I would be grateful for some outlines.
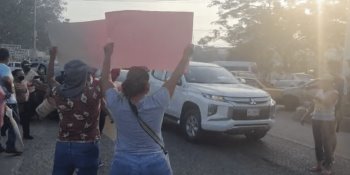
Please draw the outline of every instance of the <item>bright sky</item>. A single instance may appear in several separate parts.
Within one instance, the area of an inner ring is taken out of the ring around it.
[[[104,13],[109,11],[128,10],[142,10],[165,11],[187,11],[194,12],[194,44],[201,38],[207,35],[214,27],[211,23],[217,19],[217,8],[213,7],[211,8],[207,7],[211,0],[66,0],[68,4],[67,5],[67,12],[63,15],[72,22],[88,21],[91,20],[104,19]]]

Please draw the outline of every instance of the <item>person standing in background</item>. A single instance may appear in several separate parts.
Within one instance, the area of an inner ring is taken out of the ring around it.
[[[312,118],[312,125],[315,147],[315,151],[316,155],[317,165],[311,168],[310,171],[315,172],[322,172],[323,175],[328,175],[332,174],[332,168],[334,160],[334,153],[337,141],[336,136],[336,119],[335,112],[339,94],[335,87],[335,83],[330,75],[322,79],[321,79],[317,89],[312,96],[315,104],[314,108],[314,112]]]
[[[24,80],[27,81],[29,93],[29,103],[30,107],[28,109],[27,114],[30,118],[35,115],[35,110],[37,106],[41,103],[37,98],[36,93],[36,89],[34,81],[39,75],[35,71],[31,69],[31,62],[27,60],[25,60],[21,62],[21,67],[24,72],[25,76]]]
[[[29,111],[29,101],[28,103],[29,97],[29,91],[27,86],[27,82],[24,79],[24,73],[22,69],[17,69],[12,72],[12,73],[14,77],[14,83],[15,87],[16,97],[18,104],[20,119],[22,125],[23,131],[23,138],[26,139],[32,140],[33,138],[30,134],[30,116],[29,116],[27,111]]]
[[[34,92],[35,91],[35,87],[32,83],[32,82],[35,78],[36,77],[38,76],[37,72],[35,72],[35,71],[31,69],[31,62],[27,60],[25,60],[21,62],[21,67],[24,72],[25,76],[25,77],[24,81],[25,79],[29,84],[28,89],[30,94]]]

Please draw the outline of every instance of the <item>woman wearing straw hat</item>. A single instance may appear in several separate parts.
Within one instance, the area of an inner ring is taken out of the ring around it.
[[[99,85],[92,82],[91,71],[94,70],[80,60],[73,60],[65,64],[64,69],[64,80],[63,84],[58,84],[54,79],[54,61],[58,50],[54,47],[50,52],[50,60],[48,70],[48,79],[49,83],[52,88],[52,98],[54,99],[60,119],[59,126],[59,135],[56,144],[53,171],[52,175],[73,174],[74,170],[79,175],[97,175],[99,158],[99,142],[100,138],[99,125],[99,119],[102,95]]]

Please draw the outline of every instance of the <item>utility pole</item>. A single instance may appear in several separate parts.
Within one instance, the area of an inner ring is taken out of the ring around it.
[[[350,0],[348,0],[347,3],[347,8],[346,6],[347,12],[346,11],[347,19],[347,24],[345,34],[345,38],[344,51],[343,53],[344,55],[342,59],[342,73],[346,81],[347,75],[348,77],[349,69],[350,69],[348,63],[350,60]],[[350,93],[347,91],[350,82],[345,81],[345,94],[347,95]]]
[[[36,27],[37,19],[36,14],[37,16],[36,12],[37,14],[37,0],[34,0],[34,17],[33,32],[33,57],[37,57],[37,48],[36,44],[37,36],[37,32]]]

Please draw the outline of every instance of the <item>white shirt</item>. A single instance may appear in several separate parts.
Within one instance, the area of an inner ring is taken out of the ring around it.
[[[315,107],[312,119],[316,120],[331,121],[335,120],[335,107],[337,103],[337,101],[329,106],[327,106],[324,104],[318,101],[315,101]],[[329,98],[330,95],[334,93],[339,93],[335,90],[333,90],[327,91],[319,90],[316,95],[317,98],[324,99]]]
[[[35,87],[32,83],[32,80],[33,82],[35,76],[39,76],[38,75],[35,71],[31,69],[25,76],[25,77],[24,81],[25,79],[28,83],[28,89],[30,93],[34,92],[35,91]]]

